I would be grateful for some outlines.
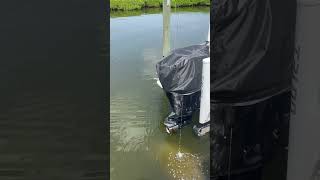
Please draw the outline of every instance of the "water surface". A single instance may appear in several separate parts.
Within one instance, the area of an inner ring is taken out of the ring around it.
[[[193,134],[191,126],[185,127],[181,133],[181,151],[184,155],[179,159],[175,158],[179,148],[179,134],[171,135],[166,134],[164,127],[162,123],[168,112],[168,102],[162,90],[156,84],[155,64],[161,60],[162,56],[162,11],[159,9],[153,9],[146,11],[139,11],[119,12],[111,13],[110,26],[110,54],[111,58],[110,85],[110,129],[111,155],[110,168],[112,180],[123,180],[127,179],[140,180],[189,179],[208,179],[209,161],[209,136],[199,138]],[[183,9],[172,9],[171,20],[171,48],[178,48],[196,44],[202,43],[206,40],[209,26],[209,8],[185,8]],[[197,120],[196,114],[193,121]]]
[[[0,180],[10,179],[19,180],[25,179],[38,180],[108,179],[106,171],[108,154],[106,150],[107,142],[106,122],[107,104],[105,100],[107,91],[106,60],[107,52],[101,52],[104,32],[101,27],[105,24],[101,5],[99,1],[79,0],[75,1],[40,1],[34,2],[28,1],[1,1],[0,48],[0,131]]]

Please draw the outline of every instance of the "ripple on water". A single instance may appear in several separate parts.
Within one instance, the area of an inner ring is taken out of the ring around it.
[[[178,180],[200,180],[204,179],[204,175],[205,175],[203,171],[204,169],[201,161],[198,155],[193,154],[189,153],[185,153],[177,152],[179,153],[174,153],[170,152],[168,158],[168,165],[169,173],[172,177],[173,179]]]

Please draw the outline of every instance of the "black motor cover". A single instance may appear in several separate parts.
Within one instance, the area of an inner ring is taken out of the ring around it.
[[[168,56],[164,58],[158,63],[157,62],[156,68],[159,79],[168,98],[171,106],[171,108],[175,115],[182,115],[187,116],[191,115],[193,111],[199,108],[200,104],[201,83],[202,77],[202,60],[209,57],[209,47],[206,43],[201,45],[194,45],[178,49],[173,50]]]

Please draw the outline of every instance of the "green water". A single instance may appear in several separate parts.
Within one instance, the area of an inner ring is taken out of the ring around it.
[[[179,134],[171,135],[166,134],[165,129],[162,123],[168,112],[168,102],[163,91],[156,85],[155,76],[156,78],[155,65],[162,57],[162,11],[159,9],[154,9],[150,12],[143,11],[123,12],[118,12],[111,14],[110,25],[111,34],[110,35],[111,70],[110,79],[110,106],[111,110],[110,119],[110,137],[111,147],[110,152],[111,160],[110,162],[111,180],[149,180],[182,179],[208,179],[209,171],[209,137],[205,136],[200,138],[195,136],[192,131],[192,124],[182,129],[181,149],[184,156],[179,160],[175,158],[179,145]],[[201,8],[193,9],[182,9],[172,10],[171,19],[171,48],[177,48],[202,43],[206,40],[208,31],[209,21],[209,8]],[[197,120],[196,114],[193,121]]]

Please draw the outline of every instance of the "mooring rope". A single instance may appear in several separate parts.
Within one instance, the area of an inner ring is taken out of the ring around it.
[[[178,146],[179,144],[178,149],[178,153],[181,153],[181,141],[182,127],[181,127],[183,120],[183,98],[182,100],[182,104],[181,107],[182,105],[181,112],[180,120],[179,131],[179,141],[178,144],[179,142]]]

